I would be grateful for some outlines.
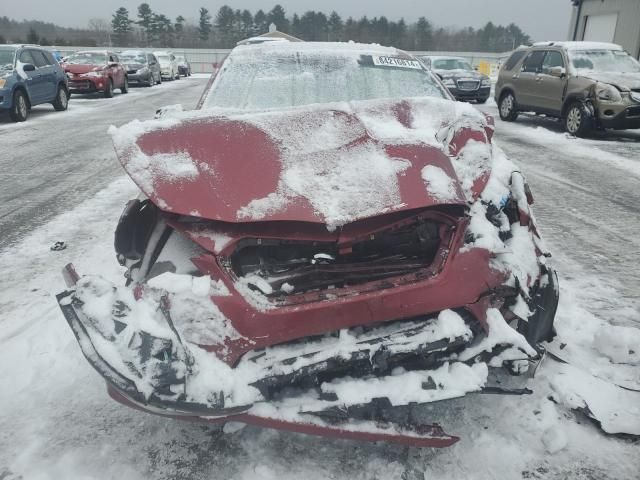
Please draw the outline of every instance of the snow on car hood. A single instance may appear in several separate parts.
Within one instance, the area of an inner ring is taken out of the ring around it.
[[[492,127],[485,116],[468,105],[435,98],[380,100],[312,106],[259,113],[241,113],[208,111],[176,112],[169,117],[145,122],[135,121],[111,131],[118,158],[127,172],[147,196],[163,210],[229,222],[292,220],[326,224],[330,230],[353,221],[386,213],[442,205],[464,205],[470,197],[470,186],[480,178],[486,178],[490,171],[491,155],[463,155],[458,134],[466,130],[488,147]]]
[[[585,71],[580,70],[578,74],[596,81],[613,85],[622,90],[636,90],[640,89],[640,73],[605,72]]]

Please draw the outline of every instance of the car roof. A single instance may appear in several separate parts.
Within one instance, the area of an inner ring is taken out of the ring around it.
[[[537,42],[532,45],[535,47],[548,47],[555,46],[572,50],[624,50],[621,46],[613,43],[584,41],[557,41],[555,42]]]
[[[338,54],[343,55],[350,55],[372,54],[392,56],[402,55],[409,56],[409,54],[394,47],[384,47],[377,44],[367,44],[352,42],[262,42],[264,43],[242,45],[236,46],[232,52],[233,55],[262,53],[275,53],[280,52],[284,54],[301,53],[312,53],[325,54],[331,56]]]
[[[428,58],[433,61],[436,60],[459,60],[463,61],[468,62],[467,58],[455,56],[426,56],[422,58]]]

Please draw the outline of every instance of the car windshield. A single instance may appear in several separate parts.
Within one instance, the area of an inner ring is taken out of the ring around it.
[[[613,72],[636,73],[640,72],[640,63],[632,57],[627,52],[620,50],[569,50],[569,55],[572,65],[578,70],[601,72]]]
[[[458,59],[438,59],[432,61],[432,68],[436,70],[473,70],[470,64],[464,60]]]
[[[168,62],[170,61],[170,57],[166,55],[156,55],[158,61],[164,62]]]
[[[107,63],[107,58],[106,54],[102,53],[86,52],[81,52],[70,55],[67,59],[65,63],[76,64],[103,65]]]
[[[233,54],[225,61],[222,71],[205,101],[205,108],[224,108],[250,110],[293,107],[312,104],[384,98],[399,98],[429,96],[448,98],[430,73],[424,70],[415,59],[372,55],[357,55],[350,52],[342,55],[338,52],[288,51],[276,51],[260,50],[260,54]]]
[[[135,54],[123,53],[119,55],[120,58],[123,63],[127,63],[146,64],[146,56],[143,54]]]
[[[0,48],[0,70],[12,70],[14,64],[16,48]]]

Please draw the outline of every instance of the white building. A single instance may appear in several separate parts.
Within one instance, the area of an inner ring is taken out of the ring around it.
[[[640,0],[571,0],[574,7],[570,26],[569,35],[569,40],[578,40],[612,42],[620,45],[636,58],[640,58]]]

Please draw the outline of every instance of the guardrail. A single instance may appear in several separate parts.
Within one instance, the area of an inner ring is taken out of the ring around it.
[[[190,49],[178,48],[172,49],[150,48],[133,48],[129,47],[125,49],[109,48],[114,51],[125,50],[160,51],[168,50],[177,55],[183,55],[187,58],[191,65],[193,73],[211,73],[224,59],[230,51],[230,49]],[[487,52],[455,52],[433,51],[417,51],[410,53],[417,55],[452,56],[464,58],[470,62],[473,66],[477,67],[483,62],[489,65],[489,69],[493,73],[499,66],[512,52],[497,53]],[[108,47],[51,47],[60,51],[63,55],[82,50],[104,50]]]

